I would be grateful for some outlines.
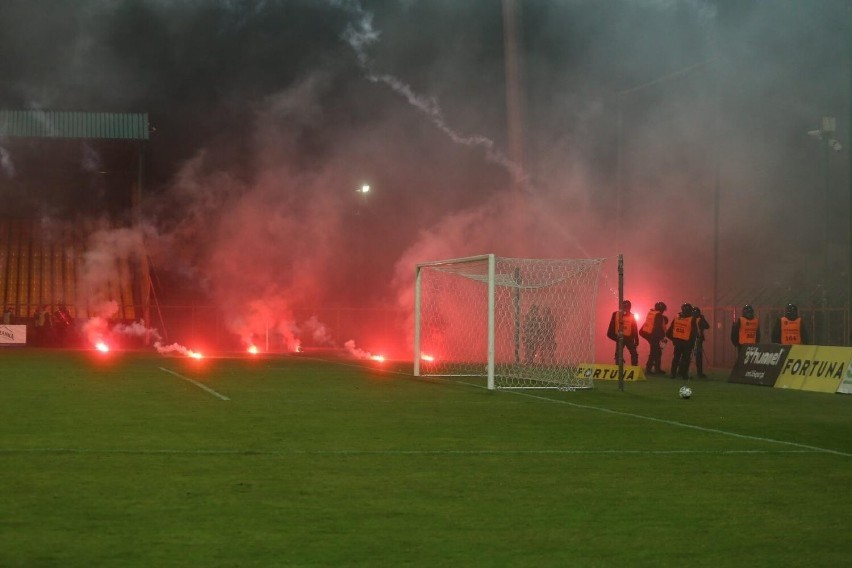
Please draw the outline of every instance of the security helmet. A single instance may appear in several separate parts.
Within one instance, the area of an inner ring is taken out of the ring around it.
[[[754,311],[753,307],[749,304],[747,304],[743,306],[742,311],[742,315],[747,318],[750,318],[748,319],[754,318]]]
[[[654,306],[655,310],[656,310],[660,312],[664,312],[667,308],[666,304],[662,302],[657,302]]]
[[[692,314],[693,306],[689,303],[683,303],[681,307],[681,315],[690,315]]]
[[[699,307],[698,306],[694,306],[692,309],[692,315],[697,317],[701,315],[701,311]]]
[[[798,316],[798,309],[795,304],[789,303],[785,309],[785,316],[789,319],[796,319]]]

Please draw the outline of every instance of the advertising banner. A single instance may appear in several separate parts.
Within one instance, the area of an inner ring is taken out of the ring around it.
[[[26,325],[8,325],[0,324],[0,345],[22,345],[26,344]]]
[[[790,350],[790,346],[786,346],[775,344],[754,344],[740,347],[738,358],[727,382],[759,385],[764,386],[774,386]]]
[[[846,367],[846,368],[844,377],[839,386],[836,392],[844,394],[852,394],[852,360]]]
[[[618,365],[612,364],[581,364],[578,368],[578,374],[586,378],[592,377],[595,380],[612,380],[617,381],[619,378]],[[636,366],[624,365],[624,381],[642,381],[646,380],[642,366]]]
[[[775,388],[788,388],[812,391],[833,393],[837,392],[849,364],[852,359],[852,348],[846,347],[812,346],[808,345],[793,345],[783,365],[781,374],[775,384]]]

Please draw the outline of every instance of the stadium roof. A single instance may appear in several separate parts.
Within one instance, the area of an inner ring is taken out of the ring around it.
[[[0,110],[0,137],[105,139],[148,140],[149,136],[148,117],[147,113],[72,112],[64,111],[36,110]]]

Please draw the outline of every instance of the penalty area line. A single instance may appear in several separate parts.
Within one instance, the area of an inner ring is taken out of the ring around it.
[[[224,401],[228,401],[231,399],[226,396],[190,378],[184,376],[176,372],[169,369],[162,367],[158,367],[163,371],[173,375],[196,386],[201,389]]]

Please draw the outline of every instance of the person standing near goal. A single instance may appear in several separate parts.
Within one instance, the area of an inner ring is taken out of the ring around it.
[[[687,380],[692,352],[695,340],[695,326],[693,320],[693,306],[688,303],[683,303],[679,314],[673,319],[667,331],[667,337],[672,340],[674,347],[674,351],[670,374],[671,378],[675,378],[679,375],[682,379]]]
[[[653,309],[650,310],[642,327],[638,334],[649,343],[650,351],[645,368],[646,374],[663,374],[661,361],[662,359],[662,345],[666,338],[666,329],[667,319],[664,313],[667,308],[666,304],[660,301],[655,304]]]
[[[638,366],[638,353],[637,349],[639,336],[636,322],[631,311],[632,303],[628,300],[622,301],[622,309],[612,313],[611,319],[608,328],[607,337],[616,342],[615,355],[615,363],[618,364],[623,356],[623,350],[619,354],[618,343],[618,335],[619,327],[623,331],[623,347],[627,349],[630,354],[632,366]]]
[[[759,321],[755,316],[754,309],[750,304],[746,304],[742,309],[741,316],[734,321],[731,330],[731,340],[734,346],[739,350],[739,346],[756,344],[760,342],[760,334]]]
[[[694,344],[693,353],[695,360],[697,375],[698,378],[706,378],[703,367],[704,357],[704,350],[703,346],[705,338],[705,330],[709,329],[709,324],[698,306],[694,306],[692,312],[695,328],[694,333],[695,337]]]
[[[542,318],[537,304],[533,304],[527,314],[524,325],[525,362],[532,365],[540,354],[540,349],[542,345]]]
[[[552,365],[556,363],[556,319],[550,307],[545,307],[542,317],[542,359],[545,364]]]
[[[806,327],[803,324],[796,305],[791,303],[786,306],[784,315],[776,320],[775,324],[772,331],[772,342],[784,345],[805,345],[809,344]]]

